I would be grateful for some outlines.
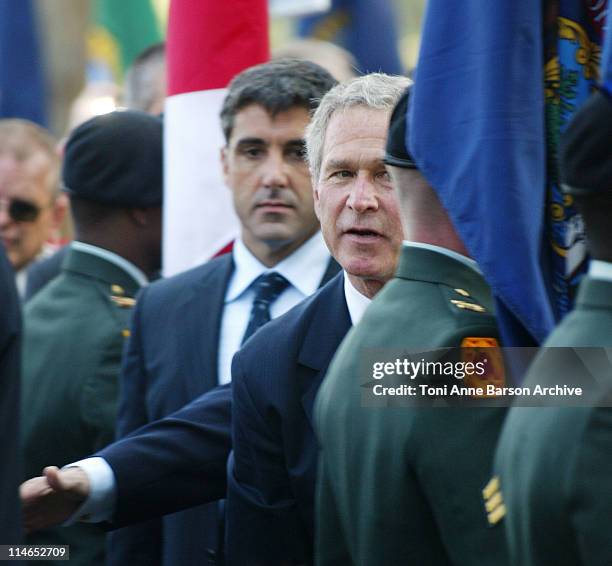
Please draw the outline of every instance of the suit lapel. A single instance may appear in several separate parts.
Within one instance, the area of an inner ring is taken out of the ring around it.
[[[320,288],[327,284],[341,269],[340,265],[337,263],[333,257],[330,257],[327,266],[326,270],[321,280],[319,287]]]
[[[187,357],[193,361],[192,373],[193,379],[189,380],[190,395],[194,398],[206,390],[216,387],[218,383],[218,353],[221,321],[227,287],[231,275],[234,269],[234,263],[230,253],[219,259],[217,265],[207,271],[199,282],[192,287],[192,292],[182,306],[182,312],[181,319],[185,321],[185,329],[187,334],[193,337],[195,353]]]
[[[344,280],[343,275],[339,273],[321,290],[314,300],[314,310],[305,333],[298,357],[297,377],[300,390],[303,392],[301,401],[308,420],[312,426],[312,414],[315,397],[333,356],[351,326],[350,317],[344,293]]]

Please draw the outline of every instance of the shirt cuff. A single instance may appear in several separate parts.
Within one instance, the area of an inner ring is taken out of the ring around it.
[[[107,462],[102,457],[92,457],[66,465],[63,469],[71,467],[80,467],[88,477],[90,488],[88,497],[77,510],[63,525],[68,526],[78,521],[90,523],[95,523],[110,520],[115,510],[116,492],[116,481],[113,470]]]

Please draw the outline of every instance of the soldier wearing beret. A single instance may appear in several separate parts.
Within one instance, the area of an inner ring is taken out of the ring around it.
[[[470,257],[435,193],[417,169],[405,147],[408,96],[406,92],[392,115],[385,159],[399,199],[406,236],[395,278],[384,287],[338,350],[317,397],[315,423],[321,445],[317,496],[316,551],[318,565],[354,564],[369,565],[411,564],[433,566],[505,565],[504,536],[489,529],[479,494],[489,476],[495,444],[505,412],[500,408],[366,407],[362,407],[362,354],[371,348],[420,349],[424,352],[438,348],[472,345],[492,346],[497,344],[497,332],[490,292],[475,262]]]
[[[118,111],[86,121],[72,133],[66,145],[62,184],[69,196],[75,225],[76,237],[64,259],[60,275],[29,302],[24,313],[22,429],[25,478],[37,475],[47,465],[63,466],[94,452],[113,440],[118,392],[118,378],[123,346],[128,334],[128,319],[138,291],[160,267],[162,183],[162,123],[160,119],[135,111]],[[66,528],[43,531],[28,536],[28,544],[69,544],[71,564],[103,564],[105,535],[99,526],[82,524]]]
[[[524,384],[556,385],[566,375],[576,382],[591,382],[594,378],[601,383],[592,407],[551,406],[555,400],[543,401],[546,406],[511,408],[496,453],[496,474],[485,494],[486,500],[497,499],[499,528],[505,527],[512,564],[517,566],[612,565],[612,537],[609,530],[612,520],[612,409],[612,372],[609,349],[612,345],[612,181],[612,98],[603,90],[594,93],[572,120],[561,141],[561,176],[566,193],[575,201],[585,223],[591,261],[588,274],[581,283],[574,309],[550,335],[530,368]],[[581,350],[582,346],[607,348],[607,363],[597,369],[588,361],[603,350]]]

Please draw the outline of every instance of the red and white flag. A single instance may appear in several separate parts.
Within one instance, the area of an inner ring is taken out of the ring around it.
[[[229,246],[238,233],[239,226],[232,204],[230,191],[223,183],[219,152],[224,144],[219,115],[227,84],[238,73],[251,66],[267,61],[269,56],[267,0],[171,0],[167,39],[168,95],[165,107],[165,162],[164,243],[163,247],[164,275],[168,276],[202,263]]]

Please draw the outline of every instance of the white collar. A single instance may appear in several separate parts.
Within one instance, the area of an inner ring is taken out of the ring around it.
[[[360,293],[352,284],[346,272],[344,272],[344,291],[348,309],[352,324],[355,325],[360,321],[366,309],[371,302],[371,299]]]
[[[232,254],[235,266],[235,270],[226,295],[226,303],[235,300],[249,288],[255,279],[264,273],[272,271],[277,272],[286,278],[290,284],[305,296],[313,294],[319,286],[328,265],[330,255],[320,230],[299,248],[272,268],[268,268],[255,257],[240,238],[235,241]]]
[[[119,255],[106,249],[79,241],[73,241],[70,245],[72,249],[99,257],[115,265],[123,270],[135,280],[141,287],[147,285],[149,281],[146,275],[135,265]]]
[[[608,281],[612,281],[612,263],[599,260],[591,259],[589,267],[588,272],[589,277],[596,279]]]
[[[440,246],[419,242],[404,240],[403,242],[403,246],[425,249],[445,255],[459,261],[474,270],[479,274],[483,275],[476,261],[464,255]]]

